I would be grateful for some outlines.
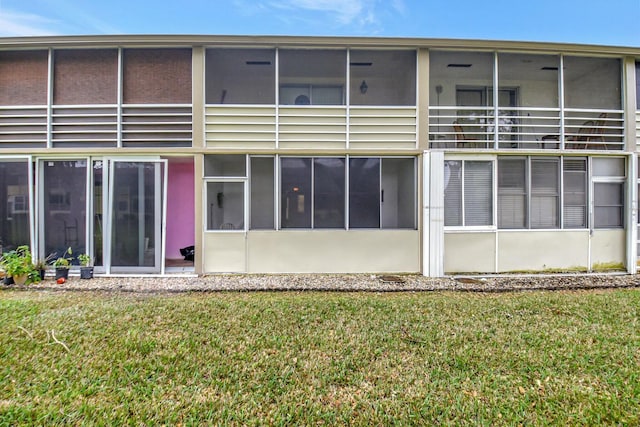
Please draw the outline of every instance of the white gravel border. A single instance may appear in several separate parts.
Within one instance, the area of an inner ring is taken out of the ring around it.
[[[640,276],[623,274],[496,275],[488,276],[452,276],[444,278],[430,278],[415,274],[385,276],[368,274],[221,274],[198,276],[193,275],[159,276],[145,276],[139,277],[129,276],[113,277],[100,276],[90,280],[83,280],[78,277],[71,277],[63,284],[58,284],[51,277],[37,284],[24,286],[0,285],[0,289],[80,291],[163,292],[256,291],[364,291],[383,292],[428,291],[446,290],[454,291],[495,292],[533,290],[590,289],[640,287]],[[401,282],[393,282],[396,277]]]

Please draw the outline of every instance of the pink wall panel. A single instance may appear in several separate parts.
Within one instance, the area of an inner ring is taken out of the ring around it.
[[[173,259],[181,259],[180,248],[195,244],[194,203],[194,166],[193,161],[186,162],[182,161],[176,162],[169,158],[168,167],[167,210],[167,221],[166,230],[167,234],[166,249],[166,258]]]

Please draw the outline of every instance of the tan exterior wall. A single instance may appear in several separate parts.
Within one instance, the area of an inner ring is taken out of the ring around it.
[[[232,232],[226,233],[213,233],[209,232],[204,234],[204,251],[203,255],[204,273],[219,273],[228,272],[237,273],[246,271],[246,262],[245,258],[246,250],[246,237],[245,233]]]
[[[444,240],[444,270],[446,274],[459,273],[495,273],[496,242],[496,237],[494,232],[483,232],[481,233],[445,233]]]
[[[573,231],[562,230],[554,231],[539,231],[530,230],[526,231],[502,231],[498,233],[498,272],[533,270],[538,271],[548,269],[563,269],[578,267],[586,269],[588,266],[589,230]],[[624,251],[624,240],[621,247]]]
[[[599,264],[605,264],[600,266],[606,268],[606,264],[615,264],[624,263],[626,258],[626,231],[621,229],[619,230],[594,230],[592,238],[592,268],[598,269]]]
[[[420,268],[419,243],[419,232],[415,230],[385,230],[349,231],[339,230],[323,231],[317,230],[301,231],[253,231],[248,233],[248,264],[249,272],[259,272],[280,273],[287,272],[304,273],[323,272],[328,273],[339,272],[343,273],[384,272],[418,272]]]

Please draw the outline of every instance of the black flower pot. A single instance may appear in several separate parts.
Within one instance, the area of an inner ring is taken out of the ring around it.
[[[68,278],[69,268],[56,268],[55,271],[55,279],[64,278],[66,281]]]
[[[3,282],[6,285],[10,285],[14,284],[14,281],[12,276],[5,276]]]
[[[80,278],[83,279],[92,279],[93,277],[93,267],[81,267],[80,270]]]

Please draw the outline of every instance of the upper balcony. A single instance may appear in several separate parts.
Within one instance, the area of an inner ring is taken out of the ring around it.
[[[206,52],[206,145],[211,148],[240,149],[260,148],[267,149],[342,149],[347,148],[380,149],[415,149],[417,145],[416,70],[416,50],[277,49],[247,49],[213,48]]]
[[[0,90],[0,148],[18,149],[41,148],[154,147],[190,147],[192,143],[191,64],[191,49],[57,49],[51,50],[0,52],[0,86],[7,90]]]
[[[622,108],[621,69],[620,59],[533,54],[435,51],[430,53],[430,90],[429,123],[430,147],[435,148],[472,149],[491,149],[620,150],[624,150],[624,116]]]

